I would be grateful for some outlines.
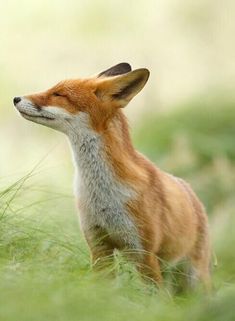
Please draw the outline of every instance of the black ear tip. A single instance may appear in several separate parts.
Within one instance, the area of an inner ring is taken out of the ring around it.
[[[125,70],[127,71],[125,72],[129,72],[133,69],[132,68],[130,64],[126,62],[123,62],[117,65],[118,66],[119,66]]]
[[[110,77],[119,75],[127,73],[131,71],[132,70],[130,64],[123,62],[124,63],[120,63],[102,72],[97,76],[100,77]]]

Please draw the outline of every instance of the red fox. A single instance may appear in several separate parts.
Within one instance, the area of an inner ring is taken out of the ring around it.
[[[84,79],[64,80],[45,92],[14,98],[14,104],[19,112],[25,119],[53,128],[66,134],[71,144],[76,172],[75,193],[78,200],[81,227],[90,250],[93,264],[102,267],[102,263],[106,257],[112,258],[115,249],[122,250],[136,266],[143,276],[161,284],[162,282],[161,263],[163,259],[169,262],[187,258],[191,264],[196,279],[200,280],[208,287],[210,283],[210,246],[207,215],[201,203],[188,184],[183,180],[162,171],[141,154],[134,149],[130,137],[127,121],[122,110],[130,101],[145,85],[149,77],[149,71],[143,68],[132,71],[131,66],[127,63],[120,63],[92,77]]]

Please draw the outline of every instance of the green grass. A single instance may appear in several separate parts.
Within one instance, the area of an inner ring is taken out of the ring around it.
[[[160,116],[144,122],[135,135],[135,140],[139,148],[159,163],[162,167],[187,178],[202,197],[209,211],[213,244],[218,261],[218,266],[213,272],[214,292],[208,297],[199,292],[183,294],[174,294],[171,285],[161,291],[142,283],[136,272],[117,254],[115,260],[116,277],[111,280],[107,274],[96,274],[91,271],[88,249],[79,229],[78,221],[72,196],[64,194],[55,188],[51,182],[45,181],[45,186],[40,186],[39,181],[44,181],[42,171],[39,180],[37,167],[27,175],[7,187],[0,182],[0,320],[6,321],[77,320],[167,320],[194,320],[233,321],[235,313],[234,303],[235,297],[235,259],[233,245],[235,241],[234,229],[235,225],[234,175],[235,171],[234,163],[235,159],[232,137],[234,138],[234,112],[229,105],[212,111],[212,107],[208,104],[207,113],[203,113],[203,106],[196,108],[191,105],[173,114]],[[178,283],[177,270],[169,269],[168,285]]]

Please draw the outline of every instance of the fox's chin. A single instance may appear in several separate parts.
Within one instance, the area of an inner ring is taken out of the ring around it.
[[[66,131],[61,124],[61,123],[57,118],[53,118],[48,116],[38,115],[30,115],[24,112],[20,112],[21,116],[25,119],[29,121],[40,125],[45,126],[52,129],[63,133],[66,134]]]
[[[24,112],[20,112],[21,116],[25,119],[31,122],[48,127],[54,128],[55,122],[55,118],[50,118],[45,116],[37,115],[30,115]]]
[[[50,117],[42,115],[34,115],[28,114],[25,112],[20,111],[20,113],[22,116],[23,117],[27,119],[36,119],[34,120],[39,119],[43,119],[51,121],[55,120],[55,118],[54,117]]]

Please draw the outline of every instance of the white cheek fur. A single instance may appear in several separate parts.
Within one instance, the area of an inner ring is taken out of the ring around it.
[[[45,106],[47,107],[42,106],[42,108],[46,111],[50,112],[52,114],[56,117],[56,116],[63,117],[71,117],[72,115],[67,111],[63,108],[54,106]]]

